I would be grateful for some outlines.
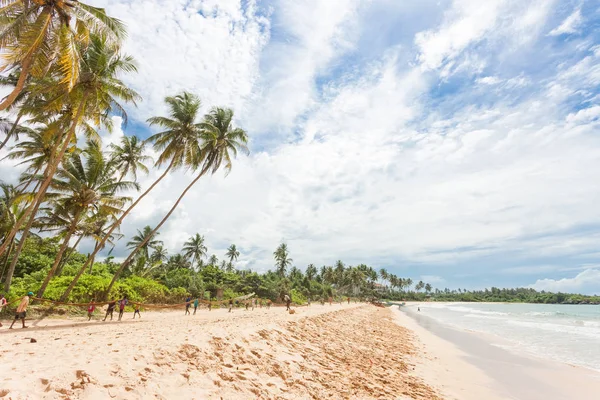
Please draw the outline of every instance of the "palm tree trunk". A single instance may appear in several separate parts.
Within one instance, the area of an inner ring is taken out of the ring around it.
[[[55,274],[62,259],[62,257],[68,246],[68,244],[73,233],[75,232],[77,224],[79,220],[79,215],[74,217],[74,218],[62,244],[61,245],[57,254],[54,262],[51,269],[46,277],[36,296],[41,299],[51,279]]]
[[[84,235],[83,234],[78,237],[78,238],[74,245],[72,246],[70,251],[63,258],[57,269],[56,275],[60,275],[64,266],[75,251],[77,247],[82,239]]]
[[[105,293],[105,296],[108,296],[112,287],[124,269],[130,264],[134,257],[143,246],[147,243],[149,239],[155,235],[155,234],[169,218],[185,195],[194,184],[207,172],[210,167],[211,163],[210,162],[206,162],[205,166],[198,175],[186,188],[181,194],[175,203],[167,214],[163,218],[161,221],[146,238],[143,242],[138,245],[121,265],[114,275]]]
[[[28,221],[22,234],[18,245],[7,273],[4,288],[7,293],[11,287],[12,280],[18,259],[21,253],[26,241],[35,218],[31,218]],[[33,217],[37,214],[39,207],[42,204],[40,203],[33,209]],[[39,185],[39,182],[34,189],[35,191]],[[10,255],[10,249],[9,252]]]
[[[13,125],[10,131],[6,134],[6,138],[5,139],[0,146],[0,150],[4,147],[12,136],[17,127],[19,123],[21,118],[22,118],[22,114],[19,114]]]
[[[14,238],[13,238],[10,243],[8,252],[7,252],[3,267],[2,272],[0,275],[0,280],[3,279],[5,273],[7,268],[9,259],[11,254],[14,247]]]
[[[0,256],[5,252],[7,245],[6,241],[8,241],[15,237],[19,227],[22,225],[26,218],[30,217],[30,223],[35,217],[33,210],[37,210],[41,204],[48,188],[65,153],[75,134],[76,129],[83,114],[88,95],[85,94],[75,115],[74,120],[71,125],[64,140],[63,144],[58,153],[55,157],[52,157],[44,173],[44,180],[39,190],[36,194],[31,204],[17,222],[9,234],[7,235],[6,240],[0,247]]]
[[[95,248],[92,254],[88,258],[59,300],[63,301],[68,297],[70,293],[76,285],[79,279],[85,270],[95,257],[99,251],[103,248],[105,243],[110,237],[113,231],[118,228],[124,219],[138,204],[169,172],[172,168],[175,160],[172,160],[168,167],[158,179],[141,195],[136,200],[122,215],[111,227],[105,236],[101,240]]]

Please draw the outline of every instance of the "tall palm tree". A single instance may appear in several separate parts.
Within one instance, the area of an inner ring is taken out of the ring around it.
[[[229,259],[229,263],[232,264],[233,264],[234,261],[237,261],[238,257],[239,257],[240,253],[237,249],[235,244],[231,244],[227,250],[226,257],[230,258]]]
[[[337,260],[335,264],[335,281],[338,286],[341,286],[344,276],[345,267],[342,261],[341,260]]]
[[[139,228],[137,231],[137,235],[133,236],[131,240],[127,244],[127,248],[134,249],[138,247],[141,243],[140,252],[140,256],[144,257],[144,259],[149,260],[150,258],[150,249],[155,249],[159,246],[163,246],[163,242],[155,238],[161,234],[158,232],[154,232],[150,226],[145,226],[140,232]]]
[[[0,49],[3,54],[1,68],[4,71],[20,67],[20,73],[14,89],[0,104],[0,110],[5,110],[15,101],[23,89],[29,76],[42,77],[52,69],[60,76],[60,80],[67,90],[72,90],[82,73],[83,52],[90,44],[91,36],[101,37],[113,44],[118,44],[126,35],[124,26],[119,20],[107,16],[103,9],[90,6],[76,0],[4,0],[0,9]]]
[[[183,248],[184,256],[191,259],[192,266],[198,261],[206,256],[207,248],[204,243],[205,241],[204,236],[197,233],[186,241]]]
[[[105,39],[92,37],[89,46],[84,54],[78,81],[68,94],[63,86],[53,86],[48,89],[52,92],[47,96],[50,100],[39,106],[39,112],[60,112],[56,123],[62,126],[57,141],[58,145],[53,149],[53,153],[43,173],[43,180],[36,192],[32,201],[21,219],[20,224],[28,217],[31,222],[35,215],[36,211],[40,206],[57,169],[67,150],[76,137],[76,132],[80,130],[88,135],[92,133],[88,121],[97,126],[102,124],[110,131],[112,127],[111,113],[119,112],[126,122],[126,113],[118,100],[135,103],[139,99],[139,95],[134,91],[126,87],[117,76],[124,72],[136,72],[136,65],[130,56],[121,55],[117,47],[111,47]],[[6,247],[3,243],[0,247],[0,257],[4,252]],[[17,232],[13,230],[9,236],[14,236]]]
[[[248,152],[247,144],[248,138],[244,129],[233,127],[233,110],[218,107],[213,109],[204,117],[204,121],[200,123],[200,129],[196,138],[195,142],[190,139],[186,153],[190,156],[184,161],[192,170],[201,169],[197,175],[184,190],[169,211],[154,229],[155,232],[166,222],[186,194],[200,178],[209,172],[214,174],[223,166],[227,175],[232,169],[232,159],[237,156],[238,151]],[[139,247],[128,256],[114,276],[106,292],[110,291],[122,271],[134,257]],[[191,125],[195,119],[195,115],[188,115],[188,120]],[[161,143],[162,136],[155,138],[155,143]]]
[[[21,195],[20,193],[12,184],[0,183],[0,241],[5,242],[7,233],[11,231],[14,226],[17,222],[19,216],[23,210],[19,199]],[[12,238],[6,253],[0,278],[1,279],[7,271],[8,262],[13,251],[15,243],[15,238]],[[8,270],[8,274],[12,277],[13,271]]]
[[[336,279],[336,276],[334,268],[330,266],[327,266],[323,272],[323,281],[330,284],[334,283]]]
[[[63,233],[64,239],[59,249],[51,268],[38,292],[37,297],[41,298],[48,284],[55,273],[72,236],[80,228],[79,224],[92,212],[98,212],[104,215],[117,215],[122,212],[122,208],[129,199],[115,194],[120,191],[139,188],[136,183],[124,181],[119,182],[115,181],[115,171],[114,167],[105,156],[97,143],[89,141],[85,150],[80,154],[75,154],[64,160],[51,185],[52,192],[48,194],[54,206],[53,217],[65,221]]]
[[[214,254],[212,254],[209,259],[208,262],[209,265],[216,266],[218,265],[218,257]]]
[[[273,254],[275,261],[276,269],[277,273],[280,277],[284,277],[286,273],[287,268],[292,264],[293,260],[289,256],[289,251],[286,243],[281,243],[278,247]]]
[[[317,274],[317,269],[314,264],[309,264],[307,267],[305,274],[306,276],[309,280],[313,280]]]
[[[426,292],[429,293],[431,292],[432,288],[432,286],[428,283],[426,283],[424,287]]]
[[[149,171],[148,167],[143,163],[153,161],[150,156],[145,155],[145,142],[140,140],[137,136],[122,136],[120,145],[115,144],[111,144],[110,148],[112,152],[111,157],[112,161],[116,164],[116,168],[120,174],[119,180],[123,179],[131,172],[134,181],[137,180],[137,174],[138,170],[142,171],[146,175]]]

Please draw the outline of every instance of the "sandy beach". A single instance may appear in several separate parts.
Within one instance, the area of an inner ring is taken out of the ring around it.
[[[107,323],[66,320],[43,320],[36,328],[7,330],[3,328],[0,335],[3,372],[0,378],[0,395],[13,399],[212,399],[421,399],[434,400],[446,397],[415,372],[415,360],[421,358],[413,332],[397,325],[391,310],[367,305],[338,305],[299,307],[291,316],[281,308],[228,311],[224,309],[210,311],[200,310],[197,315],[184,316],[184,311],[143,313],[141,320],[131,320],[132,314],[126,314],[124,321]]]

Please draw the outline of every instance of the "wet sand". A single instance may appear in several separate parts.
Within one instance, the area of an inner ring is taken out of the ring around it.
[[[447,397],[415,370],[422,356],[415,333],[396,324],[392,310],[366,305],[345,305],[298,307],[295,314],[287,314],[283,308],[228,311],[224,309],[210,311],[202,310],[196,315],[184,316],[184,311],[142,313],[142,319],[133,321],[131,313],[125,314],[125,321],[108,323],[65,320],[43,320],[34,329],[0,329],[0,352],[3,372],[0,376],[0,397],[16,399],[321,399],[443,399]]]

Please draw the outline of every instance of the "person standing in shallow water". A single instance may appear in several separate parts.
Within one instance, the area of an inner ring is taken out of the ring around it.
[[[15,317],[9,329],[13,329],[13,324],[19,319],[23,320],[22,321],[22,328],[28,328],[25,324],[26,311],[31,297],[33,296],[33,292],[28,292],[27,295],[22,298],[20,303],[16,310]]]

